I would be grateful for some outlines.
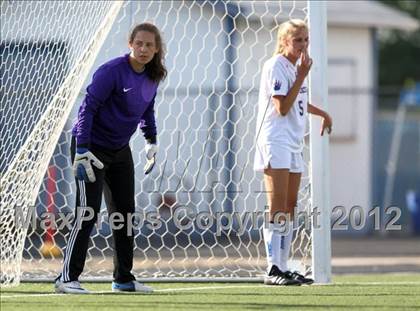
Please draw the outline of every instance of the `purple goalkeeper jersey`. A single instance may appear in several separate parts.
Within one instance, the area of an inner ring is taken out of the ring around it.
[[[93,76],[91,84],[87,88],[87,93],[78,113],[78,118],[73,128],[72,134],[76,137],[77,147],[88,147],[92,144],[97,145],[113,150],[119,149],[128,144],[131,137],[135,132],[137,127],[141,128],[146,139],[154,139],[157,133],[154,112],[154,105],[158,84],[150,79],[145,72],[139,73],[135,72],[129,63],[129,53],[127,55],[113,59],[99,67]]]

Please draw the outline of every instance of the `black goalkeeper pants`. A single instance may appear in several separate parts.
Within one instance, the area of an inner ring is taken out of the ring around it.
[[[76,180],[77,192],[75,215],[71,231],[68,237],[61,276],[62,282],[77,281],[84,268],[90,236],[100,210],[103,192],[109,217],[116,212],[122,215],[115,223],[120,229],[112,228],[114,247],[114,271],[113,275],[114,281],[122,283],[131,281],[135,279],[131,272],[133,263],[134,231],[127,232],[127,221],[132,221],[126,216],[135,212],[134,185],[134,166],[130,147],[129,145],[117,151],[107,150],[94,145],[89,149],[105,166],[101,170],[92,165],[97,180],[93,183]],[[73,163],[75,154],[76,144],[74,137],[71,144],[71,157]],[[86,221],[89,212],[92,212],[93,218]]]

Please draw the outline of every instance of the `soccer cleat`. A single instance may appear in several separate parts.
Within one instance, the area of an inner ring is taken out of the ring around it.
[[[264,280],[264,284],[267,285],[282,285],[286,286],[293,285],[301,285],[301,282],[291,277],[291,273],[283,272],[275,265],[274,264],[271,268],[269,273],[265,276]]]
[[[153,289],[152,288],[141,283],[137,281],[129,281],[131,282],[122,283],[112,282],[112,291],[115,292],[133,292],[148,293],[152,293]]]
[[[55,291],[56,293],[75,294],[88,294],[91,293],[87,290],[81,287],[80,283],[78,281],[62,282],[62,281],[58,279],[55,283]]]
[[[292,272],[288,271],[285,273],[289,273],[291,277],[292,278],[301,282],[302,285],[309,285],[313,284],[314,280],[310,278],[306,278],[306,277],[296,271]]]

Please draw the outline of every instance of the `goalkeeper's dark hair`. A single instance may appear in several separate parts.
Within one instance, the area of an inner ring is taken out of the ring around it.
[[[142,23],[135,26],[132,30],[129,37],[129,43],[132,44],[136,35],[139,31],[146,31],[154,34],[155,38],[156,48],[157,46],[158,51],[150,62],[145,65],[145,70],[149,77],[154,81],[159,83],[161,81],[165,78],[167,74],[167,70],[164,64],[165,46],[163,41],[159,30],[154,24],[145,22],[147,23]]]

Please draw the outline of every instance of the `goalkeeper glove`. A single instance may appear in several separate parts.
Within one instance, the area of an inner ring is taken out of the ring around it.
[[[78,180],[81,180],[87,182],[95,182],[96,178],[91,163],[99,169],[102,169],[104,166],[102,162],[92,153],[86,148],[77,148],[77,149],[73,165],[73,170],[74,174]]]
[[[155,160],[157,151],[158,151],[158,147],[157,144],[153,144],[147,143],[145,148],[146,154],[146,158],[147,162],[144,168],[144,172],[146,175],[150,173],[152,170],[155,164]]]

